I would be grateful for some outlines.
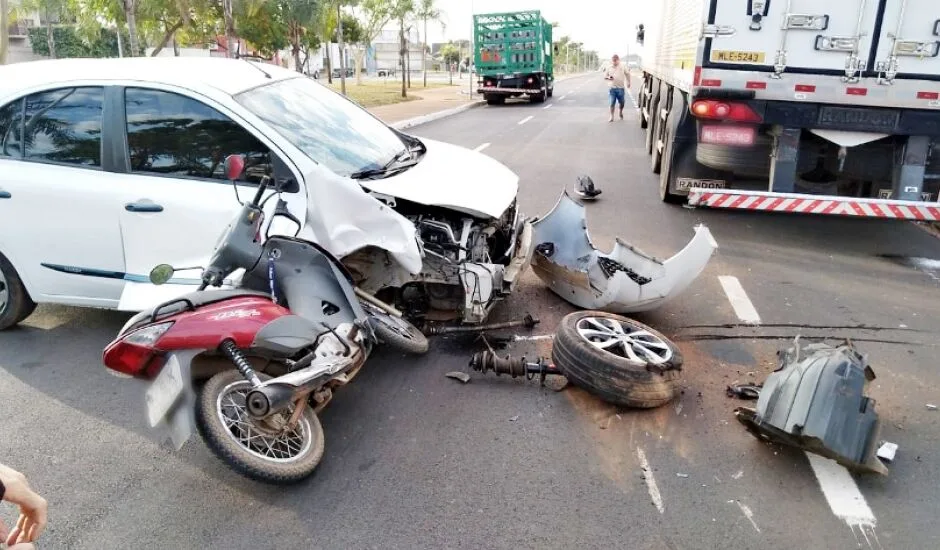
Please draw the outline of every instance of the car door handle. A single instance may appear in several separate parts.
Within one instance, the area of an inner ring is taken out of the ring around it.
[[[147,213],[158,213],[164,210],[163,206],[161,205],[150,202],[137,202],[135,203],[129,203],[125,205],[125,209],[130,212]]]
[[[8,192],[1,189],[0,190],[0,199],[10,199],[12,198],[12,194]]]

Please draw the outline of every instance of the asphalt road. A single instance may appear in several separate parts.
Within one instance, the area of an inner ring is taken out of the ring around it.
[[[641,548],[645,549],[760,548],[939,548],[940,411],[927,410],[925,403],[940,404],[940,379],[936,359],[940,330],[940,269],[889,257],[940,259],[940,240],[912,224],[685,209],[660,203],[634,110],[627,108],[627,121],[607,123],[605,83],[586,76],[557,84],[554,98],[542,105],[515,103],[478,109],[414,129],[414,134],[483,150],[521,175],[521,205],[528,215],[544,214],[579,174],[589,174],[605,193],[587,212],[590,235],[598,247],[609,249],[616,235],[661,258],[677,252],[691,237],[694,224],[706,223],[721,246],[704,273],[684,295],[653,313],[636,317],[675,338],[686,358],[682,396],[669,406],[647,411],[616,410],[573,388],[558,392],[522,381],[478,376],[465,386],[443,375],[466,367],[468,355],[482,346],[471,338],[438,338],[427,356],[411,361],[384,351],[323,413],[328,452],[315,477],[293,488],[273,488],[248,481],[225,468],[197,438],[176,453],[154,443],[144,426],[140,385],[105,374],[99,352],[128,317],[120,313],[44,307],[22,329],[0,334],[0,460],[24,471],[51,503],[51,520],[44,548]],[[734,420],[733,408],[751,403],[726,398],[724,387],[735,380],[759,382],[774,368],[776,350],[795,335],[851,337],[870,358],[877,377],[869,391],[883,420],[882,437],[900,446],[888,477],[851,477],[825,463],[812,465],[804,453],[758,442]],[[548,334],[563,314],[572,310],[529,273],[515,297],[496,313],[503,318],[530,310],[543,321],[531,334]],[[761,320],[757,327],[743,326],[718,277],[736,277]],[[511,353],[549,353],[548,340],[514,342]]]

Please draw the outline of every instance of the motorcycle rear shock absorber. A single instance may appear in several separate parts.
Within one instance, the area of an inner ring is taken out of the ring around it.
[[[562,375],[564,374],[546,359],[539,357],[535,362],[529,361],[524,357],[514,358],[510,356],[503,358],[499,357],[495,352],[488,350],[476,353],[472,356],[469,365],[472,369],[485,374],[490,371],[494,372],[497,376],[508,373],[513,379],[524,375],[527,380],[532,380],[538,375],[540,385],[544,386],[546,375]]]
[[[221,351],[232,361],[241,375],[255,387],[261,386],[261,382],[245,356],[238,348],[232,340],[226,339],[220,346]]]

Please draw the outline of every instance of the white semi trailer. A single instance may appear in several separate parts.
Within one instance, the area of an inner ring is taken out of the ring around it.
[[[665,201],[709,207],[940,221],[940,0],[667,0],[649,5],[637,32],[643,79],[636,96],[653,172],[660,175],[660,197]]]

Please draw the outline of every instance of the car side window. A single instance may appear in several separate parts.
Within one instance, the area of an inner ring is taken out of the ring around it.
[[[271,175],[272,163],[270,150],[250,133],[230,118],[202,102],[176,93],[142,88],[126,88],[125,93],[128,144],[131,172],[174,176],[226,180],[222,162],[228,154],[240,154],[246,157],[246,169],[239,181],[256,185],[265,174]]]
[[[22,155],[21,143],[22,127],[22,112],[23,100],[21,99],[8,104],[0,109],[0,157],[9,157],[20,158]]]
[[[103,87],[75,87],[48,91],[30,95],[25,100],[25,116],[22,134],[25,159],[101,168],[101,141],[103,98]]]

